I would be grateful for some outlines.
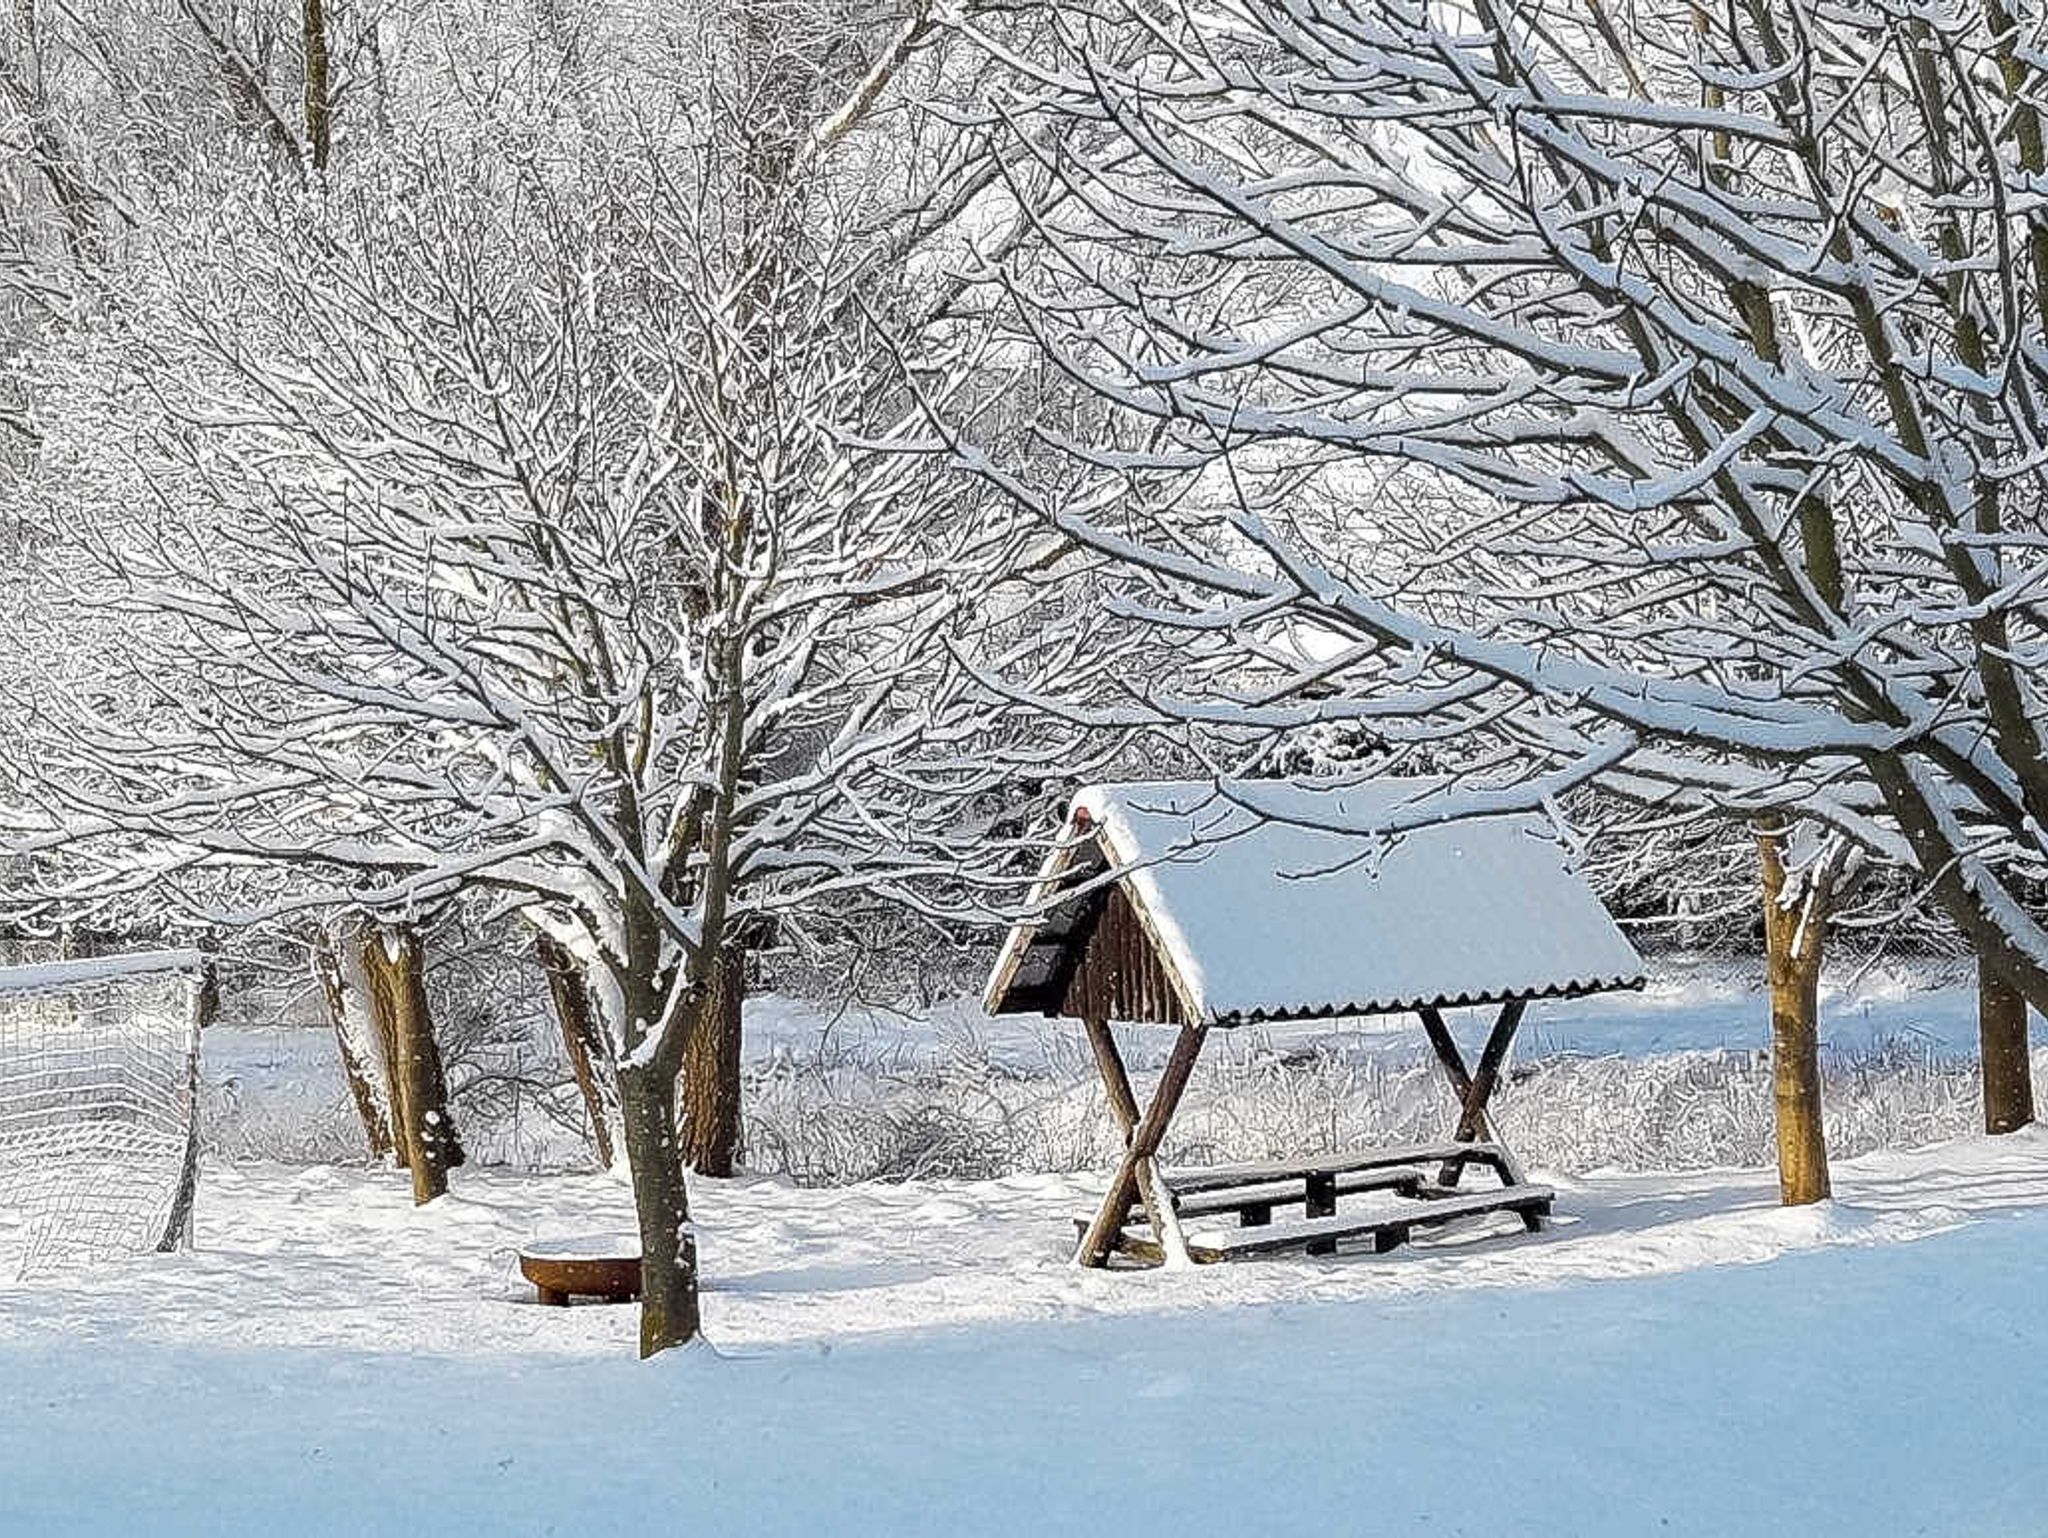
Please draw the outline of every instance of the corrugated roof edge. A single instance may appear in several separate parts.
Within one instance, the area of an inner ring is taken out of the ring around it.
[[[1423,1008],[1456,1008],[1508,1003],[1512,1000],[1571,999],[1605,992],[1639,990],[1646,985],[1647,972],[1630,976],[1592,977],[1535,989],[1387,1000],[1354,1001],[1302,1009],[1274,1011],[1258,1010],[1210,1017],[1209,1024],[1220,1029],[1246,1025],[1404,1013]]]

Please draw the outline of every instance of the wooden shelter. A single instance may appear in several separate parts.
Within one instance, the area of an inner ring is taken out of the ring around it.
[[[1078,1018],[1086,1030],[1125,1152],[1098,1213],[1083,1222],[1077,1261],[1101,1266],[1116,1252],[1141,1261],[1209,1260],[1293,1249],[1325,1254],[1346,1240],[1392,1249],[1417,1228],[1489,1212],[1511,1212],[1533,1231],[1548,1213],[1553,1193],[1529,1184],[1487,1123],[1487,1108],[1528,1001],[1641,986],[1642,962],[1540,819],[1526,814],[1433,821],[1446,793],[1440,781],[1392,779],[1360,782],[1164,782],[1093,787],[1074,798],[1068,835],[1042,870],[1029,919],[1009,934],[984,996],[988,1011]],[[1446,1142],[1221,1169],[1164,1171],[1156,1156],[1210,1030],[1249,1023],[1413,1012],[1442,1064],[1458,1103]],[[1139,1105],[1110,1022],[1179,1028],[1151,1100]],[[1459,1005],[1491,1005],[1498,1011],[1475,1067],[1465,1061],[1442,1012]],[[1476,1165],[1497,1176],[1498,1190],[1459,1191],[1463,1172]],[[1190,1235],[1187,1224],[1206,1217],[1235,1222],[1218,1236]],[[1366,1198],[1374,1210],[1338,1212],[1339,1197]],[[1301,1220],[1274,1224],[1274,1210],[1295,1208]],[[1149,1235],[1131,1221],[1142,1205]]]

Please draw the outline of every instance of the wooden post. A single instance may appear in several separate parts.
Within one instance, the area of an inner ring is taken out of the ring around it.
[[[1473,1080],[1460,1051],[1439,1009],[1433,1006],[1421,1006],[1417,1012],[1424,1026],[1426,1034],[1445,1072],[1461,1108],[1471,1091]]]
[[[1504,1004],[1483,1048],[1479,1064],[1462,1099],[1461,1112],[1453,1141],[1470,1142],[1490,1133],[1490,1128],[1486,1112],[1500,1074],[1526,1008],[1526,1000],[1518,998]]]
[[[1980,1053],[1984,1123],[1987,1133],[2006,1134],[2030,1124],[2035,1118],[2026,1000],[2016,989],[1981,956],[1978,963],[1979,993]]]
[[[1187,1084],[1207,1033],[1202,1025],[1183,1025],[1149,1105],[1133,1129],[1125,1154],[1114,1175],[1100,1211],[1076,1250],[1076,1263],[1097,1268],[1105,1264],[1140,1192],[1141,1163],[1148,1164],[1156,1153]],[[1169,1221],[1160,1237],[1165,1245],[1168,1232],[1177,1232],[1177,1225]],[[1155,1222],[1164,1221],[1161,1213],[1153,1212]],[[1145,1181],[1148,1186],[1156,1185],[1156,1177]]]
[[[1460,1103],[1460,1110],[1452,1141],[1469,1142],[1494,1139],[1487,1112],[1499,1076],[1526,1009],[1526,998],[1508,1000],[1502,1007],[1482,1049],[1478,1071],[1469,1071],[1439,1008],[1423,1005],[1417,1012]],[[1462,1176],[1463,1162],[1446,1160],[1439,1172],[1439,1185],[1455,1187]],[[1523,1183],[1519,1166],[1503,1148],[1503,1180],[1510,1185]]]
[[[1336,1176],[1329,1174],[1309,1174],[1305,1183],[1304,1216],[1309,1219],[1334,1216],[1336,1212]],[[1312,1241],[1306,1248],[1309,1255],[1327,1255],[1336,1253],[1335,1239]]]
[[[1108,1020],[1098,1011],[1091,1010],[1082,1019],[1117,1128],[1127,1152],[1132,1145],[1141,1114]],[[1185,1240],[1172,1205],[1172,1196],[1158,1176],[1152,1160],[1146,1156],[1135,1166],[1137,1194],[1143,1201],[1156,1238],[1171,1261],[1185,1258]],[[1128,1206],[1119,1216],[1116,1232],[1128,1221]]]
[[[1127,1146],[1139,1119],[1139,1111],[1127,1072],[1116,1047],[1108,1021],[1092,1013],[1082,1021],[1108,1097],[1111,1113]]]

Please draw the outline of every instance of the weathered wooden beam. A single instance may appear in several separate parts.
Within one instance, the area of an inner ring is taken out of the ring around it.
[[[1099,1074],[1103,1082],[1112,1115],[1127,1146],[1139,1118],[1139,1111],[1126,1069],[1116,1046],[1108,1021],[1097,1012],[1091,1012],[1083,1021]]]
[[[1132,1142],[1140,1114],[1127,1072],[1107,1019],[1098,1008],[1083,1020],[1115,1122],[1126,1150]],[[1185,1250],[1170,1193],[1152,1170],[1150,1160],[1144,1160],[1138,1167],[1137,1189],[1156,1237],[1168,1255]],[[1130,1221],[1127,1209],[1123,1221]]]
[[[1147,1156],[1137,1160],[1135,1176],[1154,1234],[1169,1264],[1186,1264],[1189,1259],[1189,1249],[1172,1194],[1160,1179],[1154,1158]]]
[[[1479,1064],[1464,1095],[1460,1119],[1453,1138],[1460,1142],[1474,1141],[1488,1135],[1486,1110],[1526,1008],[1526,1000],[1513,999],[1503,1006],[1483,1048]]]
[[[1485,1042],[1477,1069],[1473,1072],[1461,1096],[1460,1115],[1453,1136],[1458,1143],[1493,1138],[1486,1111],[1526,1008],[1526,999],[1512,999],[1503,1005]],[[1463,1166],[1446,1162],[1439,1174],[1439,1184],[1455,1188]],[[1520,1183],[1519,1171],[1511,1165],[1502,1166],[1502,1176],[1510,1184]]]
[[[1309,1220],[1334,1217],[1336,1213],[1337,1190],[1335,1175],[1318,1172],[1309,1174],[1305,1180],[1304,1216]],[[1307,1247],[1310,1254],[1334,1254],[1337,1242],[1332,1239],[1312,1242]]]
[[[1076,1250],[1076,1263],[1097,1268],[1106,1263],[1114,1236],[1121,1231],[1140,1192],[1140,1162],[1149,1164],[1158,1149],[1188,1083],[1207,1032],[1201,1024],[1182,1027],[1151,1100],[1133,1131],[1096,1220]],[[1161,1222],[1163,1214],[1154,1210],[1155,1225]],[[1166,1242],[1166,1233],[1160,1232],[1162,1247]],[[1157,1186],[1156,1174],[1147,1184]]]
[[[1434,1006],[1425,1005],[1418,1008],[1417,1013],[1424,1027],[1426,1035],[1450,1081],[1455,1095],[1461,1104],[1470,1089],[1472,1080],[1459,1048],[1440,1010]]]

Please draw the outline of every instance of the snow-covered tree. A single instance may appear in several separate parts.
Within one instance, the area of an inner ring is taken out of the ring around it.
[[[100,830],[113,860],[133,862],[139,832],[155,865],[279,869],[326,899],[398,916],[461,893],[497,892],[579,964],[612,1056],[645,1258],[644,1351],[697,1333],[696,1253],[676,1136],[676,1074],[715,997],[718,959],[732,935],[843,891],[927,904],[930,881],[973,887],[986,822],[962,810],[994,800],[1020,756],[1011,702],[981,687],[969,655],[1039,678],[1086,657],[1084,634],[1038,630],[1046,541],[923,441],[926,411],[999,409],[970,332],[940,324],[929,350],[905,339],[938,313],[907,266],[943,197],[898,205],[888,176],[835,177],[827,151],[850,156],[922,22],[887,33],[829,112],[794,116],[790,74],[816,62],[815,35],[749,13],[740,43],[706,23],[656,50],[660,90],[407,150],[356,147],[323,179],[260,177],[186,194],[148,290],[47,368],[39,497],[63,503],[81,530],[43,568],[71,608],[122,616],[73,689],[15,686],[31,739],[10,767],[34,782],[41,838],[87,860]],[[135,442],[105,442],[112,421],[134,425]]]
[[[1128,562],[1131,605],[1185,639],[1191,666],[1161,715],[1283,733],[1323,722],[1369,727],[1395,764],[1426,758],[1468,774],[1464,811],[1544,804],[1585,784],[1779,827],[1802,820],[1911,871],[1997,974],[2048,1007],[2048,931],[2025,897],[2048,863],[2048,703],[2042,696],[2042,388],[2048,384],[2048,249],[2039,17],[2016,19],[1994,0],[1919,7],[1514,0],[1372,0],[1310,8],[1268,0],[1125,0],[1060,10],[1039,53],[1004,49],[1020,80],[997,110],[1044,180],[1035,244],[1002,272],[1002,292],[1035,342],[1132,424],[1113,446],[1096,445],[1097,493],[1052,497],[1013,477],[1011,489],[1077,538]]]

